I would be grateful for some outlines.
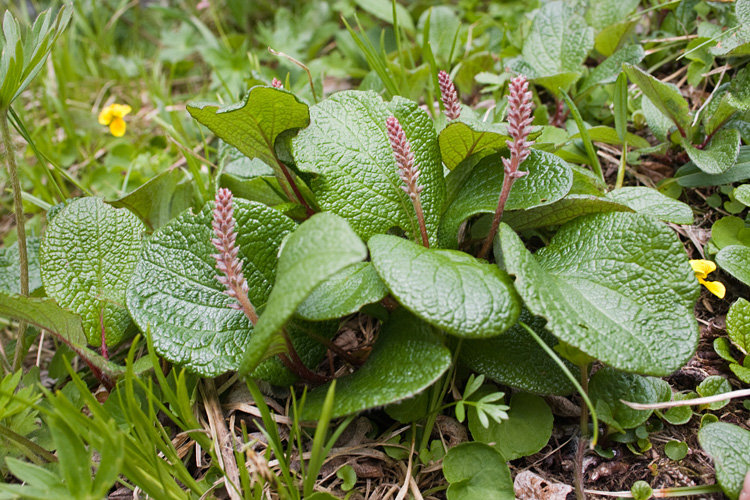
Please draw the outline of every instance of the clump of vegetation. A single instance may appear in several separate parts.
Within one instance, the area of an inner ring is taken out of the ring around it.
[[[7,333],[0,352],[2,498],[191,498],[272,499],[391,498],[503,499],[603,495],[632,497],[714,495],[744,500],[750,493],[748,406],[750,375],[750,263],[748,165],[750,2],[668,1],[520,2],[486,5],[463,1],[454,6],[350,1],[263,6],[231,1],[142,5],[83,1],[39,13],[35,1],[5,11],[0,63],[0,124],[9,188],[1,199],[7,209],[0,252],[0,310]]]

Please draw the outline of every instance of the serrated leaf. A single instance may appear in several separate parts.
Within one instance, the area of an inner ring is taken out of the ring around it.
[[[507,135],[507,129],[504,125],[483,122],[461,118],[460,120],[449,123],[439,134],[439,143],[442,159],[447,169],[452,170],[467,158],[473,154],[486,149],[500,149],[507,148],[506,141],[511,138]]]
[[[447,500],[515,500],[515,495],[509,469],[502,455],[493,448],[485,444],[476,442],[467,442],[449,449],[443,461],[443,473],[446,479],[450,484],[446,492]]]
[[[548,442],[551,436],[553,424],[553,415],[548,405],[541,397],[521,392],[513,394],[509,402],[508,419],[501,422],[490,421],[488,427],[484,427],[477,419],[476,412],[471,408],[469,412],[469,427],[473,440],[491,445],[508,461],[534,454],[542,449]]]
[[[570,195],[552,204],[529,209],[509,212],[503,216],[503,221],[518,232],[552,226],[558,226],[585,215],[612,212],[633,212],[633,209],[621,203],[602,197],[586,195]]]
[[[189,103],[187,108],[192,117],[208,128],[224,141],[233,146],[249,158],[259,158],[272,167],[275,171],[279,170],[275,152],[275,140],[285,130],[307,127],[310,122],[310,113],[308,107],[289,91],[271,87],[257,86],[250,89],[242,102],[222,107],[216,104],[198,103]]]
[[[193,206],[193,200],[195,185],[190,182],[181,182],[185,176],[180,169],[172,169],[156,176],[129,194],[117,200],[108,203],[112,206],[118,208],[126,208],[136,215],[152,229],[157,229],[163,225],[183,211]]]
[[[730,499],[738,500],[746,474],[750,467],[750,456],[747,452],[750,447],[750,432],[735,425],[721,422],[717,422],[702,427],[698,434],[698,439],[702,447],[714,460],[717,481]]]
[[[728,380],[722,376],[714,375],[706,378],[697,386],[696,391],[701,397],[707,397],[721,394],[729,392],[732,390]],[[730,400],[725,400],[708,404],[708,410],[717,410],[722,408],[728,404]]]
[[[474,371],[480,373],[501,384],[539,394],[549,394],[566,395],[574,392],[575,388],[555,362],[550,358],[533,338],[519,324],[515,324],[501,335],[490,339],[474,340],[464,340],[459,354],[460,361]],[[522,309],[518,320],[533,328],[548,345],[553,346],[558,343],[557,339],[544,329],[545,320],[530,314],[527,309]],[[570,370],[576,370],[573,365],[569,364]]]
[[[733,245],[722,248],[716,256],[716,262],[718,266],[750,287],[750,247],[742,245]]]
[[[582,64],[594,44],[594,31],[576,11],[572,6],[562,1],[554,1],[546,4],[536,12],[522,50],[523,58],[535,71],[537,76],[549,76],[564,73],[580,73],[582,69]]]
[[[622,70],[622,63],[637,64],[645,57],[645,52],[640,44],[632,44],[621,48],[591,70],[588,76],[581,82],[579,93],[596,85],[600,85],[614,82]]]
[[[623,141],[619,138],[616,130],[611,127],[601,125],[589,128],[587,130],[589,137],[592,141],[605,143],[606,144],[622,145]],[[646,148],[650,147],[650,143],[648,141],[641,137],[631,133],[625,134],[628,145],[637,148]],[[580,139],[582,134],[578,133],[570,137],[570,139]]]
[[[17,241],[7,247],[0,249],[0,291],[12,294],[16,294],[20,293],[20,267],[18,249],[18,243]],[[42,287],[42,283],[40,269],[40,248],[41,238],[27,237],[26,241],[27,249],[28,272],[29,284],[29,293],[32,294],[37,290]]]
[[[682,97],[677,89],[670,85],[662,82],[645,72],[636,66],[625,63],[622,68],[627,74],[631,81],[635,83],[643,93],[651,102],[659,110],[681,129],[686,132],[690,129],[692,120],[687,101]]]
[[[746,355],[750,352],[750,302],[740,297],[731,307],[726,318],[726,323],[727,333],[732,342]]]
[[[495,266],[458,251],[429,249],[404,239],[387,235],[375,235],[368,242],[374,267],[392,294],[401,304],[423,320],[453,335],[468,338],[485,338],[499,335],[514,324],[520,312],[520,301],[507,274]]]
[[[664,225],[644,215],[623,213],[609,213],[584,216],[564,225],[553,238],[550,244],[533,255],[527,251],[518,236],[506,225],[502,223],[499,233],[503,255],[508,272],[516,276],[515,286],[531,312],[547,319],[547,328],[561,340],[618,369],[660,376],[668,374],[684,365],[696,350],[699,333],[692,311],[699,294],[699,287],[680,242],[674,233]]]
[[[69,204],[51,221],[41,245],[41,274],[47,295],[55,299],[60,306],[81,316],[84,330],[89,343],[98,347],[102,342],[102,330],[105,330],[106,344],[114,345],[122,341],[131,325],[131,321],[126,304],[126,290],[137,261],[146,227],[134,214],[125,209],[115,209],[104,203],[101,199],[88,197],[77,200]]]
[[[430,118],[416,103],[397,97],[387,104],[373,92],[344,91],[340,92],[311,108],[312,124],[294,139],[293,145],[297,166],[301,171],[316,174],[310,185],[322,210],[337,214],[347,220],[358,235],[364,240],[375,234],[385,233],[393,227],[399,227],[413,238],[419,238],[419,229],[415,211],[409,197],[401,188],[403,184],[398,175],[393,155],[386,133],[386,119],[392,115],[398,118],[410,143],[421,174],[419,180],[424,189],[420,196],[430,242],[435,244],[439,219],[445,196],[445,185],[436,134]]]
[[[398,308],[383,325],[371,354],[363,366],[353,374],[339,378],[336,382],[336,395],[332,414],[333,418],[413,397],[434,383],[451,365],[451,353],[434,333],[431,327],[411,314],[403,308]],[[308,394],[301,418],[305,420],[317,419],[321,411],[329,383],[315,389]]]
[[[734,129],[723,128],[715,134],[705,149],[699,149],[694,146],[687,140],[682,138],[681,143],[686,152],[695,165],[703,171],[711,175],[722,174],[736,164],[740,151],[740,132]]]
[[[357,312],[362,306],[379,301],[388,293],[387,289],[370,262],[358,262],[347,267],[319,285],[298,307],[296,312],[298,316],[308,320],[317,321],[338,318]]]
[[[626,187],[608,192],[604,197],[627,206],[639,213],[647,214],[663,221],[678,224],[685,224],[692,225],[694,221],[692,209],[686,204],[665,195],[654,189],[640,186],[635,187]]]
[[[473,169],[453,202],[446,210],[441,220],[439,237],[441,248],[457,248],[458,244],[457,236],[460,224],[470,216],[482,213],[495,213],[504,178],[504,170],[500,155],[491,155],[481,160]],[[530,172],[515,182],[505,205],[505,210],[517,210],[551,204],[565,196],[572,186],[572,172],[567,162],[552,154],[532,149],[530,156],[521,165],[519,170]]]
[[[610,367],[604,367],[595,373],[589,380],[589,396],[597,408],[601,405],[607,405],[610,410],[607,416],[600,415],[600,419],[613,426],[620,431],[635,428],[645,422],[654,410],[635,410],[624,404],[621,400],[640,403],[653,403],[669,401],[672,393],[668,383],[655,377],[645,377],[635,374],[622,372]]]
[[[215,376],[230,370],[236,370],[253,330],[250,321],[242,312],[228,306],[234,301],[224,293],[225,288],[214,278],[218,273],[213,255],[217,251],[210,241],[214,236],[212,226],[214,203],[210,202],[197,215],[186,211],[155,232],[145,246],[128,289],[127,303],[134,320],[144,332],[149,327],[156,351],[168,360],[204,376]],[[277,254],[283,238],[295,228],[295,223],[275,210],[260,204],[236,198],[233,204],[236,224],[238,256],[243,265],[243,273],[249,285],[248,296],[255,307],[260,308],[266,303],[275,279]]]
[[[276,282],[269,296],[265,309],[261,315],[247,346],[238,371],[242,374],[246,374],[255,369],[264,359],[284,351],[286,347],[280,337],[279,333],[298,307],[320,284],[346,267],[367,258],[367,248],[344,219],[329,213],[318,213],[299,226],[285,241],[283,247],[279,252]]]

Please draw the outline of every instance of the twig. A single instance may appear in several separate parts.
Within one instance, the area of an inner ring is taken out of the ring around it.
[[[217,455],[221,458],[222,464],[222,468],[227,478],[227,483],[226,488],[231,500],[243,500],[238,488],[240,482],[239,469],[236,462],[235,455],[234,437],[227,427],[218,397],[218,395],[213,379],[205,378],[202,385],[204,404],[211,428],[215,430],[216,434],[216,440],[215,444]]]
[[[741,397],[745,397],[750,396],[750,389],[743,389],[706,397],[685,400],[648,404],[637,403],[619,400],[624,404],[631,408],[638,410],[649,410],[670,408],[675,407],[700,405],[713,403]]]

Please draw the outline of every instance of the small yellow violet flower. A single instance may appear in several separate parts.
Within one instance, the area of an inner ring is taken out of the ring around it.
[[[114,103],[103,109],[99,115],[98,120],[101,125],[109,125],[110,132],[116,137],[121,137],[125,134],[126,128],[126,124],[123,118],[132,111],[130,105],[123,105]]]
[[[724,285],[720,282],[716,282],[706,281],[707,275],[716,270],[716,265],[714,262],[706,260],[689,260],[690,264],[692,267],[699,282],[705,286],[709,291],[720,298],[724,298],[726,290]]]

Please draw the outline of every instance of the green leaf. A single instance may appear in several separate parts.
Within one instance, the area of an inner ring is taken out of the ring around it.
[[[393,11],[393,3],[389,0],[355,0],[357,5],[365,11],[371,14],[378,19],[394,26]],[[396,15],[399,27],[403,28],[410,33],[414,33],[415,29],[412,19],[407,9],[396,1]]]
[[[541,397],[522,392],[513,394],[509,404],[508,419],[500,423],[490,420],[488,427],[482,426],[476,415],[476,411],[470,408],[469,415],[469,428],[474,440],[491,445],[508,461],[534,454],[542,449],[548,442],[551,436],[553,424],[553,416],[549,407]]]
[[[678,406],[670,408],[661,415],[663,419],[673,425],[682,425],[688,423],[692,417],[693,413],[691,406]],[[696,393],[692,392],[688,394],[672,393],[672,401],[681,401],[697,397]],[[658,409],[656,414],[659,414]]]
[[[646,481],[640,480],[634,483],[630,491],[632,496],[634,500],[647,500],[652,497],[653,491],[650,485]]]
[[[729,367],[732,372],[736,375],[738,379],[747,384],[750,384],[750,368],[745,367],[736,363],[732,363]]]
[[[552,226],[558,226],[585,215],[591,214],[613,212],[633,212],[633,209],[619,202],[611,201],[604,197],[585,195],[569,195],[563,199],[551,204],[529,209],[509,212],[503,216],[503,221],[518,232],[533,229],[537,229]]]
[[[268,302],[255,327],[254,332],[247,346],[238,371],[242,374],[246,374],[253,370],[266,358],[285,351],[286,347],[279,334],[298,306],[322,283],[346,267],[367,257],[367,248],[352,230],[347,222],[334,214],[319,212],[303,223],[286,239],[282,248],[279,252],[276,283],[268,298]]]
[[[608,144],[622,145],[623,141],[618,137],[618,133],[614,128],[602,125],[589,128],[587,130],[589,137],[592,141]],[[641,137],[631,133],[626,133],[625,135],[628,145],[637,148],[645,148],[650,147],[648,141]],[[582,134],[578,133],[570,137],[570,139],[580,139]]]
[[[750,246],[750,228],[747,228],[743,219],[735,216],[727,216],[715,221],[711,229],[711,241],[719,250],[732,245],[737,245]]]
[[[640,44],[630,44],[618,50],[594,68],[591,71],[587,77],[581,82],[580,86],[579,93],[594,86],[606,84],[614,82],[622,71],[622,63],[637,64],[645,57],[645,52]]]
[[[144,247],[128,290],[127,303],[134,320],[144,332],[149,327],[156,351],[168,360],[204,376],[215,376],[230,370],[236,370],[252,333],[252,325],[244,313],[228,306],[235,301],[224,293],[225,289],[215,278],[218,273],[213,255],[217,251],[210,241],[214,236],[212,226],[214,203],[210,202],[197,214],[185,212],[155,232]],[[267,301],[275,279],[277,254],[283,238],[296,227],[294,222],[273,209],[257,203],[235,198],[233,205],[237,236],[238,257],[242,262],[242,269],[249,286],[248,296],[256,309],[262,307]]]
[[[613,24],[601,30],[595,37],[594,47],[597,52],[604,56],[610,57],[616,53],[616,52],[632,33],[638,23],[638,19],[631,19]],[[625,61],[634,64],[641,61],[630,62],[632,61]]]
[[[734,189],[733,195],[735,199],[746,206],[750,206],[750,184],[744,184],[739,186]]]
[[[633,12],[640,2],[639,0],[599,0],[599,1],[591,3],[585,17],[591,26],[598,30],[602,29],[619,22],[626,18]]]
[[[692,311],[700,290],[680,241],[670,229],[647,216],[624,213],[608,213],[581,217],[563,226],[548,245],[533,255],[526,250],[518,236],[507,225],[502,224],[499,233],[505,265],[509,273],[516,275],[515,286],[531,312],[548,320],[547,328],[561,340],[618,369],[660,376],[668,374],[684,365],[696,350],[699,333]]]
[[[20,267],[18,249],[18,243],[17,241],[7,247],[0,249],[0,291],[12,294],[20,294]],[[37,290],[42,287],[42,283],[40,269],[40,248],[41,238],[27,237],[26,241],[27,249],[28,272],[29,282],[29,293],[32,294]]]
[[[47,420],[57,450],[61,471],[68,489],[74,498],[87,498],[92,489],[91,462],[91,455],[81,440],[64,420],[58,417],[52,417]]]
[[[582,69],[582,64],[594,44],[594,31],[576,11],[574,7],[562,1],[554,1],[546,4],[536,12],[528,35],[524,42],[522,52],[523,58],[538,74],[532,76],[549,76],[564,73],[580,73]]]
[[[507,148],[506,141],[511,138],[507,135],[507,129],[505,125],[483,122],[476,120],[469,120],[463,117],[458,121],[450,122],[439,134],[439,143],[442,159],[446,167],[450,170],[455,169],[460,163],[473,154],[486,149],[492,149],[497,150]]]
[[[311,108],[312,124],[294,139],[293,146],[298,169],[318,175],[311,181],[311,187],[322,210],[332,212],[348,220],[355,232],[364,240],[375,234],[385,233],[393,227],[400,227],[413,238],[419,238],[419,229],[415,211],[409,197],[401,188],[403,184],[398,175],[393,154],[386,133],[386,119],[393,114],[400,122],[410,143],[421,174],[419,180],[424,189],[420,196],[430,243],[435,243],[439,218],[445,198],[445,185],[436,134],[430,118],[416,103],[397,97],[387,104],[373,92],[344,91],[340,92]]]
[[[704,127],[704,133],[708,135],[712,134],[722,127],[731,116],[736,112],[736,108],[730,102],[730,91],[729,93],[730,83],[719,85],[711,99],[705,107],[702,113],[702,120]]]
[[[628,106],[627,75],[621,71],[615,83],[614,94],[614,111],[615,131],[620,142],[626,141],[626,136],[628,141],[633,140],[627,137]],[[651,146],[647,140],[645,145],[639,146],[647,148]],[[627,154],[627,151],[622,152]]]
[[[69,204],[51,221],[41,245],[41,256],[42,278],[47,295],[54,298],[60,306],[80,315],[88,342],[98,347],[102,342],[102,330],[106,331],[106,344],[114,345],[123,340],[132,322],[125,303],[126,290],[140,253],[145,226],[134,214],[125,209],[116,209],[104,203],[101,199],[89,197],[77,200]]]
[[[468,338],[485,338],[499,335],[515,323],[520,312],[520,301],[507,274],[495,266],[458,251],[429,249],[404,239],[387,235],[375,235],[368,242],[374,267],[393,295],[402,305],[425,321],[453,335]]]
[[[352,489],[356,483],[357,477],[356,473],[351,465],[347,464],[340,468],[336,473],[337,477],[343,481],[341,487],[342,491],[348,491]],[[332,497],[332,499],[336,499],[336,497]]]
[[[750,111],[750,82],[750,70],[744,67],[738,71],[735,77],[731,80],[728,99],[730,105],[736,109],[743,112]]]
[[[671,460],[675,461],[679,461],[686,457],[688,452],[688,447],[687,443],[674,440],[672,440],[665,444],[665,453]]]
[[[750,179],[750,146],[742,146],[738,157],[734,166],[730,167],[727,171],[721,174],[715,175],[708,174],[702,171],[692,162],[689,163],[680,168],[674,176],[680,186],[687,187],[694,187],[717,186],[743,181]]]
[[[476,442],[467,442],[451,448],[446,455],[443,461],[443,474],[450,485],[445,493],[448,500],[515,500],[515,495],[509,469],[502,455],[493,448],[485,444]]]
[[[501,335],[490,339],[464,340],[459,355],[461,363],[499,383],[539,394],[549,394],[566,395],[572,393],[575,389],[555,362],[544,352],[533,338],[520,325],[516,324]],[[559,341],[543,328],[546,322],[543,318],[532,316],[524,307],[518,319],[535,330],[548,345],[553,346]],[[570,364],[570,369],[575,370],[574,366]]]
[[[692,225],[694,221],[692,209],[686,204],[665,195],[654,189],[640,186],[641,187],[626,187],[608,192],[605,196],[606,198],[630,207],[637,212],[649,215],[666,222],[671,222],[677,224],[683,224]]]
[[[716,256],[716,262],[719,266],[737,279],[750,286],[750,247],[742,245],[734,245],[723,248]]]
[[[304,319],[316,321],[338,318],[357,312],[364,305],[380,301],[387,293],[387,289],[370,262],[358,262],[347,267],[319,285],[297,308],[296,314]]]
[[[727,333],[733,344],[745,354],[750,353],[750,302],[740,297],[731,307],[726,318],[726,325]]]
[[[731,386],[726,378],[716,375],[708,377],[701,382],[696,389],[696,392],[702,397],[707,397],[721,394],[729,392],[732,390]],[[728,404],[730,400],[725,400],[708,404],[708,410],[717,410],[722,408]]]
[[[336,394],[332,417],[337,417],[388,404],[414,396],[434,383],[451,365],[451,353],[442,343],[431,327],[411,314],[403,308],[398,308],[382,326],[377,340],[369,357],[363,366],[353,374],[341,377],[336,382]],[[318,419],[329,384],[315,388],[309,393],[301,417],[304,421]]]
[[[440,223],[440,243],[443,248],[458,248],[458,229],[462,222],[472,215],[495,212],[502,187],[504,175],[504,170],[500,155],[491,155],[481,160],[473,169],[453,202],[446,210]],[[521,164],[520,170],[530,172],[515,182],[505,205],[505,210],[516,210],[551,204],[565,196],[572,186],[572,172],[567,162],[552,154],[532,149],[530,156]]]
[[[627,74],[631,81],[635,83],[643,93],[659,111],[663,113],[684,132],[688,132],[691,127],[692,119],[687,101],[682,97],[677,89],[669,84],[665,84],[642,70],[636,66],[625,63],[622,68]]]
[[[717,481],[730,499],[738,500],[746,474],[750,467],[750,456],[747,452],[750,447],[750,432],[735,425],[723,423],[713,423],[705,426],[699,431],[698,438],[703,449],[714,459]]]
[[[686,139],[682,138],[681,143],[686,152],[695,165],[705,172],[712,175],[721,174],[725,172],[737,162],[740,150],[740,132],[734,129],[724,128],[716,133],[705,149],[699,149],[694,146]]]
[[[644,117],[649,128],[657,139],[662,142],[667,141],[668,136],[671,129],[674,125],[671,119],[658,109],[647,96],[643,95],[641,101],[641,106]]]
[[[233,146],[249,158],[259,158],[272,167],[280,175],[280,171],[275,151],[275,142],[279,134],[287,130],[306,127],[310,122],[310,113],[308,107],[289,91],[271,87],[257,86],[250,89],[242,102],[223,107],[216,104],[200,103],[189,103],[187,109],[194,118],[213,132],[224,141]]]
[[[76,352],[113,379],[118,375],[124,372],[124,368],[106,360],[101,356],[86,347],[87,343],[80,315],[62,309],[52,298],[31,298],[18,295],[10,295],[0,292],[0,315],[25,321],[40,328],[53,333]]]
[[[713,343],[714,351],[723,359],[731,363],[737,363],[737,361],[732,354],[729,340],[725,337],[716,337]]]
[[[606,405],[610,411],[599,415],[600,419],[613,426],[619,431],[635,428],[644,423],[652,415],[653,410],[636,410],[625,405],[622,401],[642,403],[653,403],[669,401],[671,397],[671,389],[668,383],[655,377],[645,377],[634,374],[622,372],[610,367],[605,367],[597,371],[589,380],[589,395],[598,409],[601,405]]]
[[[273,169],[259,158],[249,159],[233,147],[225,144],[220,150],[223,154],[220,164],[220,170],[217,181],[218,187],[224,187],[230,189],[235,197],[241,198],[273,206],[288,202],[278,181],[275,177]]]
[[[195,185],[190,182],[181,182],[185,176],[180,169],[175,168],[164,172],[156,176],[129,194],[117,200],[107,203],[116,208],[126,208],[135,214],[147,225],[152,229],[157,229],[163,225],[183,211],[193,206],[193,200]]]

